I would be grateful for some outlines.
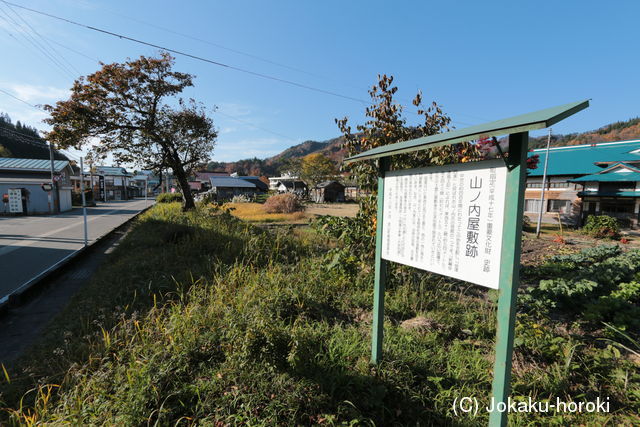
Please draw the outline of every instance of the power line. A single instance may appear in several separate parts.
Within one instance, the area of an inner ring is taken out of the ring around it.
[[[218,111],[217,110],[214,114],[216,113],[231,119],[248,125],[261,130],[265,132],[273,134],[277,136],[285,138],[295,142],[299,141],[298,140],[288,136],[268,129],[228,114]],[[31,107],[42,111],[41,108],[26,101],[17,97],[6,91],[0,88],[0,92],[1,92]]]
[[[26,10],[45,16],[98,32],[134,42],[140,44],[194,59],[203,62],[262,78],[271,80],[313,91],[362,103],[367,104],[364,100],[308,85],[266,74],[231,65],[175,49],[169,48],[124,35],[74,21],[51,14],[22,6],[9,2],[5,2],[11,5]]]
[[[10,10],[35,34],[56,54],[57,54],[60,59],[59,61],[62,65],[63,61],[66,69],[76,73],[77,75],[81,74],[77,69],[44,38],[38,31],[4,0],[2,0],[9,10]]]
[[[362,99],[340,94],[335,92],[266,74],[227,64],[175,49],[169,48],[114,32],[81,23],[65,18],[2,0],[4,3],[35,13],[91,30],[134,42],[140,44],[167,51],[179,55],[185,56],[193,59],[258,77],[271,80],[309,90],[358,102],[365,105],[370,103]],[[452,121],[454,123],[459,123],[465,125],[471,125],[470,123],[466,123],[458,120]],[[417,114],[416,112],[408,111],[413,114]]]
[[[232,48],[207,40],[187,34],[173,30],[169,28],[141,20],[106,8],[101,8],[104,10],[115,15],[125,18],[138,23],[189,39],[203,43],[244,56],[261,61],[287,69],[331,81],[336,82],[354,89],[361,90],[366,88],[339,81],[331,77],[312,72],[268,59],[267,58]],[[455,113],[475,120],[489,121],[489,120],[466,114]],[[405,98],[399,98],[399,100],[408,106],[412,106],[412,102]],[[474,124],[456,121],[458,123],[470,126]],[[409,111],[410,113],[417,114],[415,111]]]
[[[30,103],[29,102],[19,98],[8,92],[0,88],[0,92],[1,92],[23,103],[27,105],[36,109],[41,110],[39,107]]]
[[[323,78],[327,78],[326,76],[322,76],[315,73],[275,61],[250,53],[249,53],[222,45],[218,43],[207,40],[187,34],[176,31],[166,27],[161,26],[119,13],[115,11],[104,8],[103,9],[118,16],[123,17],[132,21],[139,23],[173,34],[189,39],[213,46],[225,50],[241,55],[258,60],[287,69],[317,77]]]
[[[3,17],[4,20],[14,27],[14,29],[38,51],[45,57],[49,60],[57,67],[63,72],[69,74],[73,79],[73,74],[67,69],[48,52],[46,48],[45,48],[18,22],[2,8],[0,8],[0,12],[6,16],[6,18]]]
[[[52,39],[45,36],[42,36],[50,41],[50,42],[58,45],[89,60],[100,63],[101,61],[100,59],[93,57],[90,56],[80,51],[70,47],[57,41]]]
[[[288,136],[259,126],[247,121],[238,118],[221,112],[222,111],[217,111],[213,114],[219,114],[223,116],[244,124],[248,125],[255,128],[280,137],[291,140],[292,141],[297,142],[298,140]]]

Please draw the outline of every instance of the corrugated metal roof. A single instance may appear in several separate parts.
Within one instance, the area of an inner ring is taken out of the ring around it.
[[[7,170],[41,171],[50,171],[51,165],[50,160],[44,159],[35,159],[13,158],[0,158],[0,169]],[[54,171],[59,172],[69,165],[69,161],[65,160],[54,160]]]
[[[628,141],[613,142],[575,146],[557,147],[551,148],[549,154],[548,170],[547,175],[585,175],[594,174],[603,171],[603,168],[594,164],[597,162],[615,162],[636,161],[640,160],[640,140],[632,140]],[[528,171],[530,176],[542,176],[543,172],[546,153],[546,149],[538,149],[529,152],[529,157],[536,154],[540,156],[540,160],[538,164],[538,168]],[[637,149],[639,153],[634,153]]]
[[[256,185],[248,181],[239,178],[226,176],[228,177],[210,177],[211,187],[237,188],[257,188]]]
[[[118,167],[97,166],[96,169],[100,174],[110,176],[131,176],[131,174],[127,172],[125,168],[119,167]]]
[[[269,185],[265,183],[260,180],[260,177],[254,176],[238,176],[237,178],[247,181],[254,184],[256,187],[262,191],[268,191],[269,187]]]

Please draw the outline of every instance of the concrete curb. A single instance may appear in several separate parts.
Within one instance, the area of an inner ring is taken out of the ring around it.
[[[18,288],[8,295],[0,299],[0,316],[4,315],[11,308],[24,304],[28,299],[39,291],[47,281],[63,273],[84,254],[88,254],[99,244],[126,226],[132,221],[155,205],[151,204],[121,224],[97,238],[87,246],[83,247],[68,255],[18,287]]]

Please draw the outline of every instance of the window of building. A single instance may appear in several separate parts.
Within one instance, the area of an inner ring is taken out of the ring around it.
[[[557,182],[550,182],[549,184],[549,188],[565,188],[569,186],[569,183],[565,181],[561,181]]]
[[[549,200],[548,203],[548,212],[570,213],[571,209],[571,201],[569,200]]]
[[[600,192],[615,193],[629,191],[635,191],[635,182],[601,182],[599,188]]]
[[[525,212],[539,212],[540,208],[540,200],[538,199],[525,199]]]

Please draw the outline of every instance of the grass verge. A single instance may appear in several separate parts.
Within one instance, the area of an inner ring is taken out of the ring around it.
[[[292,235],[263,231],[210,208],[182,214],[179,204],[157,205],[143,215],[109,261],[47,331],[45,340],[8,371],[0,390],[1,421],[8,423],[95,424],[225,425],[230,424],[275,425],[318,424],[341,425],[371,424],[382,425],[487,424],[487,413],[454,415],[452,407],[455,398],[470,396],[487,405],[490,389],[495,318],[494,295],[407,268],[394,270],[386,297],[385,360],[380,366],[369,365],[372,270],[356,260],[336,264],[324,238],[308,231]],[[637,365],[619,352],[590,338],[560,330],[556,324],[521,316],[513,378],[514,398],[593,400],[598,396],[610,398],[612,414],[513,414],[513,425],[638,423],[640,393]],[[406,328],[408,319],[425,319],[416,328]]]

